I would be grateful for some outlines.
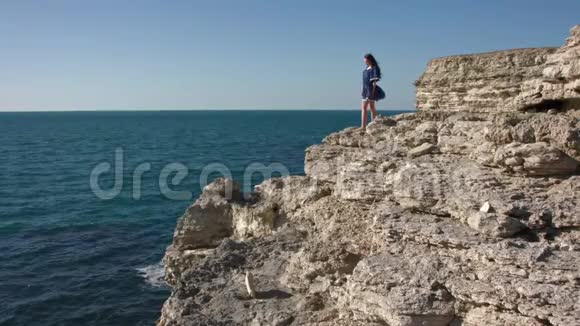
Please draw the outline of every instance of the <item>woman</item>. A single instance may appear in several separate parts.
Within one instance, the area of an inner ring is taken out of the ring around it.
[[[376,60],[372,54],[366,54],[364,57],[364,61],[366,68],[363,72],[362,102],[361,105],[361,128],[366,128],[367,111],[367,107],[370,107],[371,114],[371,118],[375,120],[376,114],[375,102],[385,98],[385,93],[377,84],[381,77],[381,71]]]

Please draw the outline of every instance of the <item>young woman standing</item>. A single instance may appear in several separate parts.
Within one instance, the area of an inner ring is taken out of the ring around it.
[[[366,54],[364,57],[364,61],[366,68],[363,72],[362,103],[361,104],[361,126],[364,130],[366,126],[367,116],[367,107],[370,107],[371,115],[371,119],[375,119],[376,115],[376,111],[375,102],[385,98],[385,93],[377,84],[381,77],[381,70],[376,60],[372,54]]]

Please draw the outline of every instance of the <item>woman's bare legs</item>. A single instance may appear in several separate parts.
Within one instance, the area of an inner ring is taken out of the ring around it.
[[[366,125],[367,117],[367,108],[369,101],[367,101],[363,100],[361,104],[361,128],[365,129]]]
[[[375,101],[369,101],[370,103],[371,119],[372,120],[373,120],[377,117],[376,116]]]

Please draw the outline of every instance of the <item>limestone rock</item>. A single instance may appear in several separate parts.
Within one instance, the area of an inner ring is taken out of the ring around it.
[[[490,203],[489,202],[485,202],[480,208],[479,211],[483,213],[488,213],[492,212],[493,209]]]
[[[474,229],[494,237],[509,237],[519,232],[525,228],[525,225],[515,218],[509,216],[486,213],[479,211],[473,213],[467,220],[468,225]]]
[[[445,326],[454,318],[454,299],[441,283],[445,277],[440,268],[441,263],[433,256],[420,256],[403,258],[392,255],[381,255],[367,258],[359,263],[355,269],[347,285],[350,309],[355,310],[355,314],[361,314],[366,318],[372,318],[394,326],[430,325],[437,326]]]
[[[481,112],[513,111],[518,110],[566,110],[578,106],[580,95],[580,38],[579,34],[580,24],[570,29],[570,36],[561,48],[520,49],[472,55],[464,55],[440,58],[430,61],[425,72],[416,82],[416,107],[421,110],[447,110]]]
[[[533,318],[527,317],[512,313],[499,311],[491,307],[479,307],[469,311],[462,323],[463,326],[478,326],[482,325],[495,326],[518,325],[541,326],[546,325]]]
[[[548,56],[542,70],[542,74],[540,78],[528,80],[522,85],[522,91],[516,100],[518,105],[524,109],[535,108],[546,108],[562,110],[566,110],[576,107],[580,100],[580,89],[578,88],[580,77],[580,24],[571,28],[569,37],[564,45],[556,51]]]
[[[438,148],[434,145],[429,143],[423,143],[423,144],[412,149],[408,152],[408,156],[412,158],[424,155],[434,153],[437,149]]]
[[[472,55],[464,55],[440,58],[430,61],[424,74],[415,82],[416,88],[416,107],[421,110],[450,110],[480,112],[488,112],[517,109],[516,100],[522,91],[520,86],[523,81],[542,78],[543,70],[549,55],[555,53],[557,49],[553,48],[543,49],[522,49],[503,51]]]
[[[512,171],[525,173],[531,175],[541,176],[558,175],[570,175],[577,171],[579,162],[570,157],[560,150],[545,143],[540,142],[530,144],[512,143],[501,147],[495,152],[494,163],[498,165],[507,167]]]
[[[434,59],[417,83],[417,112],[375,119],[366,129],[352,127],[328,135],[320,143],[305,150],[305,175],[273,178],[257,185],[251,193],[243,194],[238,183],[221,178],[209,185],[178,221],[171,246],[167,248],[164,259],[166,279],[173,291],[164,304],[158,326],[212,325],[406,325],[498,325],[542,325],[565,326],[576,325],[580,319],[580,173],[580,120],[578,58],[580,51],[580,27],[574,27],[565,46],[558,49],[527,49]],[[250,275],[241,271],[251,271],[259,280],[259,290],[252,284]]]

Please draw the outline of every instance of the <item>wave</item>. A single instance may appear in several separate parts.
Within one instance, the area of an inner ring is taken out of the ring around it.
[[[139,275],[144,279],[146,283],[154,287],[163,287],[167,286],[167,285],[164,279],[164,268],[162,262],[157,263],[140,268],[136,269]]]

